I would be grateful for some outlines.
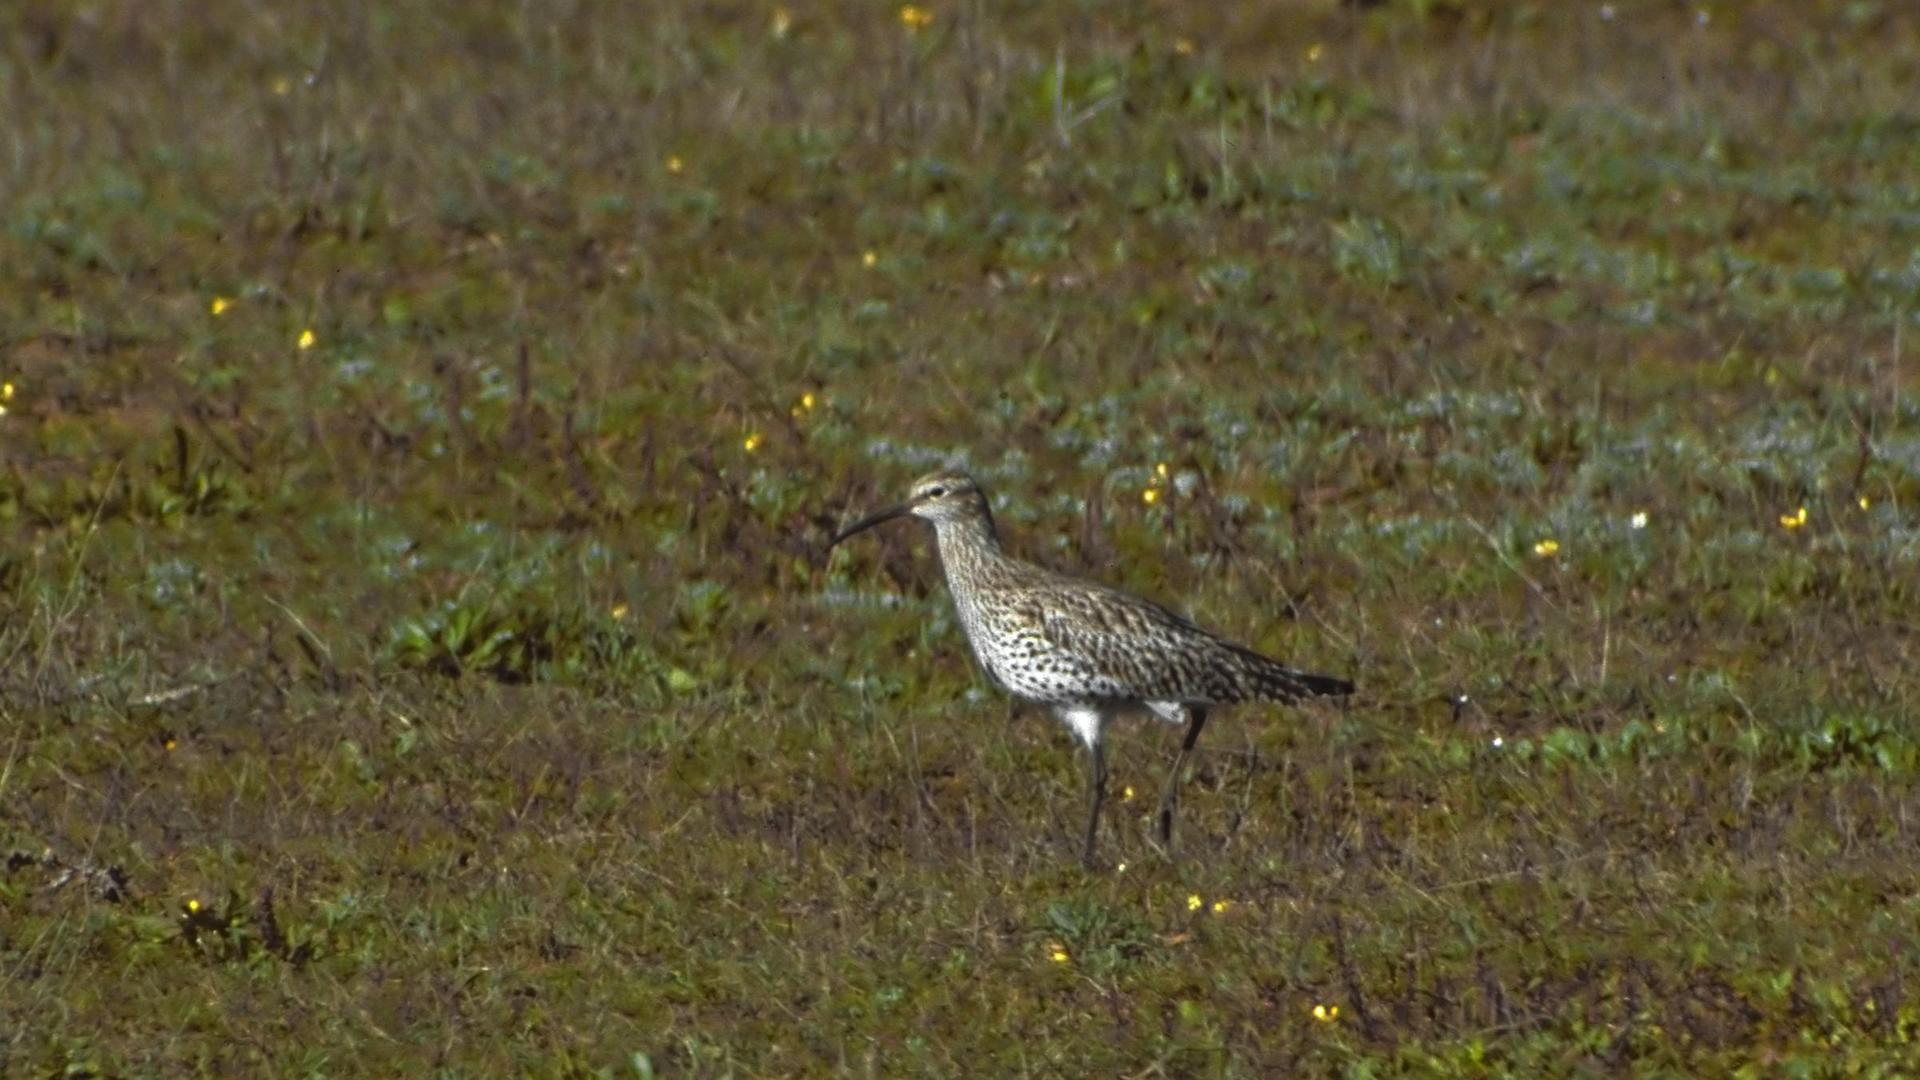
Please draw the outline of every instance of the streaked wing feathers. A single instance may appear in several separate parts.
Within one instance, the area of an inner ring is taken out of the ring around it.
[[[1220,704],[1257,700],[1289,702],[1317,693],[1342,693],[1351,688],[1339,681],[1301,675],[1281,664],[1235,644],[1150,601],[1090,582],[1059,578],[1051,588],[1034,592],[1032,599],[1039,611],[1045,640],[1091,670],[1123,686],[1138,699]]]

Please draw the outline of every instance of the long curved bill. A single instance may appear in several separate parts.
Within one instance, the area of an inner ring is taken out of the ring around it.
[[[873,513],[838,532],[829,542],[829,549],[857,534],[880,524],[908,514],[911,508],[909,504],[899,504]]]

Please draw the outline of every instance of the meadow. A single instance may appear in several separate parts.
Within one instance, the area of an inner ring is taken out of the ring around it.
[[[0,1066],[4,1076],[1212,1076],[1911,1075],[1920,1065],[1920,619],[1920,31],[1898,2],[960,2],[264,4],[60,0],[0,6]],[[967,654],[924,529],[898,524],[828,554],[831,530],[948,462],[980,478],[1014,552],[1150,595],[1271,654],[1360,684],[1343,704],[1222,711],[1188,771],[1175,850],[1160,850],[1146,820],[1180,733],[1142,720],[1116,730],[1101,873],[1078,863],[1083,761],[1063,727],[989,689]]]

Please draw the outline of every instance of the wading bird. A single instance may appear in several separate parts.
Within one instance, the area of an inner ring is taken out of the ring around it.
[[[836,533],[828,548],[877,525],[908,515],[933,524],[948,586],[967,636],[978,659],[994,681],[1014,695],[1046,705],[1080,738],[1089,752],[1089,793],[1083,859],[1093,867],[1099,817],[1107,790],[1103,730],[1117,712],[1141,707],[1170,722],[1186,724],[1186,734],[1160,800],[1155,829],[1162,845],[1170,844],[1180,778],[1212,706],[1251,702],[1293,703],[1309,697],[1350,694],[1353,684],[1338,678],[1301,672],[1223,638],[1151,601],[1016,559],[1002,549],[985,495],[973,478],[959,471],[937,471],[914,482],[908,501],[871,514]]]

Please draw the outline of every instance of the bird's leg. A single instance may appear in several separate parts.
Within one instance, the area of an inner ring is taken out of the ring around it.
[[[1086,828],[1083,860],[1089,869],[1096,869],[1095,856],[1096,838],[1099,819],[1106,792],[1107,772],[1103,742],[1096,739],[1089,744],[1089,764],[1088,771],[1089,783],[1088,820]]]
[[[1186,764],[1207,719],[1207,710],[1201,706],[1188,705],[1187,709],[1189,716],[1189,724],[1180,750],[1166,783],[1157,817],[1157,834],[1162,845],[1170,845],[1174,812],[1177,805],[1181,778]]]

